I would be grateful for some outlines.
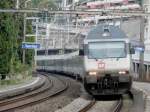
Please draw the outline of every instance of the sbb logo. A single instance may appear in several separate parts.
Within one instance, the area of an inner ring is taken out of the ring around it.
[[[105,63],[103,62],[98,62],[98,68],[101,69],[105,69]]]

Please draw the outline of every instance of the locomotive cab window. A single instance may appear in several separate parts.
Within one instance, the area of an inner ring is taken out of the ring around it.
[[[95,58],[99,59],[108,58],[124,58],[126,57],[126,53],[125,42],[121,41],[117,42],[90,42],[88,45],[88,57],[91,59]]]

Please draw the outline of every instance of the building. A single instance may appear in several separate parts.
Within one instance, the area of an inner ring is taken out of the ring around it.
[[[148,16],[147,18],[146,16],[145,27],[144,36],[145,40],[146,50],[150,50],[150,16]],[[150,0],[143,0],[143,8],[145,11],[146,12],[150,13]]]
[[[80,0],[55,0],[55,2],[59,8],[61,8],[65,9],[69,7],[71,5],[79,1]]]
[[[135,10],[139,9],[140,11],[140,5],[136,3],[136,0],[104,0],[102,1],[97,1],[89,2],[85,5],[89,8],[87,9],[114,9],[112,10],[116,9],[119,10],[117,9],[124,10],[129,10],[127,9],[131,10]]]

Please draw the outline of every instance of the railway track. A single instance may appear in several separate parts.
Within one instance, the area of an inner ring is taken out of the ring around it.
[[[123,98],[121,96],[120,100],[118,100],[112,112],[120,112],[121,109],[123,105]]]
[[[120,97],[119,100],[110,102],[113,104],[110,106],[109,105],[110,111],[109,109],[105,109],[108,111],[106,112],[120,112],[124,111],[124,108],[127,108],[125,110],[128,108],[129,111],[130,109],[131,104],[129,107],[129,108],[126,106],[123,105],[130,105],[128,104],[127,103],[125,100],[132,100],[133,103],[133,94],[131,92],[127,94]],[[90,103],[80,110],[77,112],[98,112],[96,111],[90,111],[92,107],[93,109],[94,107],[97,103],[101,102],[102,105],[102,102],[105,102],[104,106],[105,105],[107,105],[107,103],[105,101],[96,101],[94,98]],[[129,98],[124,98],[124,97],[128,97]],[[99,112],[99,110],[97,111]]]
[[[95,105],[96,101],[95,99],[93,100],[89,103],[89,104],[79,111],[80,112],[86,112]]]
[[[92,108],[96,108],[94,107],[97,103],[102,102],[104,101],[100,101],[92,100],[91,102],[79,111],[80,112],[92,112],[94,111],[90,109]],[[115,107],[114,105],[110,111],[113,112],[120,112],[123,104],[123,98],[122,97],[116,102]],[[96,110],[94,112],[98,112]],[[100,111],[98,108],[97,110]]]
[[[13,98],[0,101],[0,112],[3,112],[13,110],[19,108],[24,108],[28,106],[34,105],[47,100],[50,98],[55,96],[61,93],[67,89],[68,88],[68,84],[62,80],[59,79],[59,78],[51,76],[52,75],[45,75],[46,77],[46,81],[44,85],[40,88],[30,93],[28,93],[23,95],[17,96]],[[59,87],[58,85],[59,83]]]

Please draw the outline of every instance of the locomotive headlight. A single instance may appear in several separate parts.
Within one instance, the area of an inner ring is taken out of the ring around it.
[[[130,72],[126,71],[120,71],[117,73],[122,74],[128,74]]]
[[[91,75],[97,75],[97,72],[89,72],[89,75],[93,76]]]

